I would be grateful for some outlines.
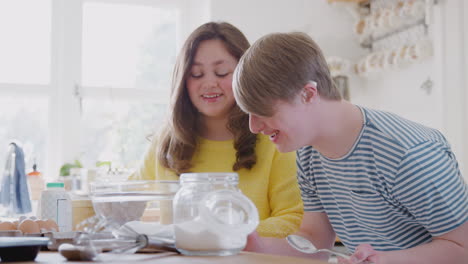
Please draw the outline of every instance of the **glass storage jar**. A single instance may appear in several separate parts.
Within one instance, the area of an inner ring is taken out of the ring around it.
[[[181,175],[180,180],[181,187],[174,198],[174,226],[176,247],[184,255],[215,255],[220,256],[237,254],[246,246],[247,235],[254,231],[258,224],[259,218],[257,209],[250,199],[243,195],[238,188],[238,173],[186,173]]]

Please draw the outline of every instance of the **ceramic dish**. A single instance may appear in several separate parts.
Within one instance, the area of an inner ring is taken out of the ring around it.
[[[36,257],[39,251],[42,246],[47,246],[49,242],[49,238],[39,237],[0,237],[0,258],[2,262],[17,261],[33,261]]]

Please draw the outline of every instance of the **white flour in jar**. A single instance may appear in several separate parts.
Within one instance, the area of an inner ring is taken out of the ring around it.
[[[217,230],[201,220],[199,216],[193,220],[174,225],[175,229],[176,247],[182,249],[189,251],[214,251],[235,249],[239,249],[245,247],[246,241],[246,235],[244,234],[227,233],[226,230]]]

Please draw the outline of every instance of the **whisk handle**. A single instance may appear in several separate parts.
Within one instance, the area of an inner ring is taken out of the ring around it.
[[[158,250],[169,251],[178,253],[180,252],[176,249],[174,241],[173,241],[169,239],[152,237],[148,237],[147,235],[141,234],[142,235],[138,235],[137,240],[138,242],[144,244],[143,248],[158,249]]]

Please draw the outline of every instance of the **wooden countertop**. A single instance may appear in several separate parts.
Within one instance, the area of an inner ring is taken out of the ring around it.
[[[271,255],[262,254],[247,252],[242,252],[238,255],[223,257],[199,257],[179,255],[171,252],[166,252],[164,253],[155,253],[149,254],[142,253],[127,255],[110,255],[105,253],[100,255],[102,262],[107,263],[147,263],[170,264],[242,264],[268,264],[283,263],[306,264],[324,264],[325,262],[312,259],[292,257]],[[16,262],[17,264],[26,263],[66,263],[70,264],[95,263],[97,262],[69,262],[57,252],[53,252],[41,251],[36,258],[35,262]]]

